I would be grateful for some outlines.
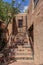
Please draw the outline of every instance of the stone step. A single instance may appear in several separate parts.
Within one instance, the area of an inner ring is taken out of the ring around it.
[[[18,60],[33,60],[33,57],[14,57]]]
[[[29,57],[33,57],[33,55],[16,55],[15,53],[15,57],[26,57],[24,58]]]
[[[25,44],[22,46],[26,46],[31,47],[31,45],[29,44]]]
[[[31,47],[30,44],[26,45],[28,44],[25,44],[21,47]]]
[[[33,57],[33,54],[31,53],[15,53],[15,55],[32,55]]]
[[[27,38],[26,40],[25,38],[24,42],[28,42]]]
[[[11,63],[8,65],[37,65],[35,64],[34,64],[33,60],[29,61],[31,60],[27,61],[29,60],[21,61],[23,60],[20,61]]]
[[[30,42],[28,40],[27,36],[24,37],[23,35],[21,36],[19,34],[15,37],[15,43],[17,43],[18,42],[18,44],[17,44],[17,48],[14,49],[14,51],[12,52],[12,56],[11,56],[13,59],[16,59],[16,61],[18,61],[18,62],[28,62],[30,63],[33,62],[33,54],[31,49]],[[24,38],[22,40],[23,40],[23,45],[20,44],[21,43],[21,41],[19,41],[19,40],[21,40],[20,37]],[[19,36],[20,36],[20,37]],[[18,40],[18,41],[17,40]],[[27,65],[27,64],[26,64]]]
[[[16,48],[15,51],[31,51],[31,48],[29,47],[27,48],[23,47],[21,48]]]
[[[24,44],[28,44],[28,42],[24,42]]]
[[[26,46],[24,47],[25,46],[21,47],[21,49],[20,47],[16,49],[20,49],[20,50],[23,49],[31,49],[31,47]]]
[[[29,48],[23,48],[25,47],[21,48],[16,48],[15,51],[31,51],[31,50],[30,46]]]
[[[20,49],[22,48],[17,48],[19,49],[15,49],[15,51],[26,51],[24,50],[28,51],[32,51],[31,50],[30,48],[25,49],[25,48]]]
[[[24,49],[30,48],[31,50],[31,47],[29,46],[22,46],[24,47],[19,48],[21,47],[18,48],[21,49],[26,48]]]
[[[28,46],[32,46],[28,43],[26,43],[23,45],[18,44],[17,46],[19,47]]]
[[[24,51],[26,52],[15,51],[17,52],[12,52],[13,54],[18,55],[33,55],[33,53],[31,52],[26,51],[28,52]]]
[[[15,54],[15,56],[12,56],[15,57],[16,60],[21,62],[25,61],[26,62],[33,62],[33,55],[30,44],[26,35],[24,38],[23,44],[25,45],[22,45],[18,44],[17,47],[19,47],[14,50]],[[21,38],[17,37],[15,37],[19,39]],[[19,34],[18,35],[19,37]],[[22,35],[22,37],[23,37],[23,36]],[[16,41],[17,41],[17,40],[16,39]]]
[[[33,60],[33,57],[19,57],[11,56],[14,58],[19,61],[22,60],[22,61],[26,60],[30,61],[28,60]]]
[[[24,46],[21,48],[27,48],[25,49],[30,48],[32,47]]]
[[[20,47],[21,44],[23,44],[22,47],[25,43],[25,45],[30,45],[30,43],[25,42],[21,43],[17,42],[17,43]],[[15,41],[15,43],[16,43],[16,42]]]
[[[23,41],[28,43],[28,40],[26,39]],[[17,43],[17,40],[16,41]]]
[[[32,58],[30,58],[26,60],[23,59],[23,60],[22,59],[18,59],[17,62],[19,62],[20,63],[21,62],[21,64],[20,65],[27,65],[27,64],[30,65],[29,63],[31,63],[31,65],[32,65],[33,62],[34,62]],[[24,64],[25,62],[27,62],[26,64]],[[24,63],[23,63],[24,62]]]
[[[14,53],[31,53],[32,55],[32,51],[17,51]]]

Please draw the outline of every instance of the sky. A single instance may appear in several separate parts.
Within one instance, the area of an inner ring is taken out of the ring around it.
[[[25,12],[26,8],[27,9],[30,2],[30,0],[25,0],[25,2],[21,4],[25,7],[24,8],[22,11],[23,12]],[[4,2],[8,2],[11,3],[12,0],[4,0]],[[20,3],[21,1],[22,0],[18,0],[16,1]]]

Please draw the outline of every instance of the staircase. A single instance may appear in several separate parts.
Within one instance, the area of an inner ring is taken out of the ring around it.
[[[15,48],[14,53],[15,51],[15,57],[16,61],[25,62],[23,61],[28,62],[33,62],[33,54],[30,43],[29,42],[28,36],[26,35],[22,36],[24,35],[21,36],[21,35],[18,34],[16,37],[16,39],[17,39],[20,40],[20,35],[21,37],[21,41],[22,40],[24,41],[21,43],[20,41],[19,44],[17,42],[17,47],[19,48]],[[23,39],[24,39],[25,40],[23,40]],[[18,40],[16,40],[16,41],[17,41]]]

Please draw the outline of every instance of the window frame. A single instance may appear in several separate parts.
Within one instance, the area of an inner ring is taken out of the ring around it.
[[[21,28],[23,27],[23,21],[24,20],[20,19],[18,21],[18,27]]]

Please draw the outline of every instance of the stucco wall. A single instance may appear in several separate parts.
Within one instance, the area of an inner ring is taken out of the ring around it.
[[[35,63],[38,64],[43,64],[43,11],[42,13],[43,9],[43,0],[39,0],[39,2],[35,10],[34,11],[34,17],[33,15],[34,19],[34,55]]]
[[[26,32],[26,19],[27,13],[21,13],[17,15],[16,16],[16,22],[18,30],[18,32]],[[21,28],[18,27],[18,23],[20,19],[23,20],[23,27]]]
[[[33,4],[34,4],[33,0],[31,0],[32,7],[31,4],[29,7],[30,7],[29,10],[30,11],[28,14],[28,23],[27,21],[28,25],[28,30],[32,23],[34,26],[34,62],[36,65],[43,64],[43,0],[39,0],[38,4],[37,4],[35,9],[33,9]],[[31,13],[30,14],[31,11],[33,12]],[[32,10],[30,9],[32,8]]]

